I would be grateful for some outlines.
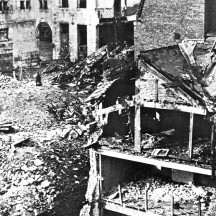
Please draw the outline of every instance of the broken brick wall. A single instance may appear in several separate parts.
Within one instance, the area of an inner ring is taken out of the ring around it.
[[[198,39],[204,39],[204,21],[205,0],[199,0],[195,1],[191,0],[174,0],[170,1],[162,0],[146,0],[144,6],[141,17],[141,21],[138,21],[135,26],[135,46],[136,50],[135,54],[137,54],[142,50],[146,50],[153,49],[161,47],[170,46],[176,44],[181,40],[185,38]]]

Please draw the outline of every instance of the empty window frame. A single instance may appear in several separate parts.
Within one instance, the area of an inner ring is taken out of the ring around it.
[[[86,8],[87,6],[87,1],[85,0],[78,0],[78,8]]]
[[[114,3],[114,11],[117,12],[121,12],[121,0],[115,0]]]
[[[20,9],[23,10],[25,9],[25,1],[20,1]]]
[[[8,40],[8,28],[3,28],[5,29],[0,29],[0,40]]]
[[[26,9],[31,9],[31,7],[30,0],[27,0],[26,3]]]
[[[6,1],[0,1],[0,11],[4,11],[8,10],[8,2]]]
[[[62,8],[68,8],[69,7],[68,0],[62,0],[62,6],[61,4]]]
[[[39,0],[39,9],[42,10],[47,10],[48,8],[48,4],[47,0]]]
[[[47,10],[48,8],[47,0],[44,0],[44,9]]]

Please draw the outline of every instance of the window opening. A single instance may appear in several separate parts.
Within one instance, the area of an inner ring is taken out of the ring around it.
[[[31,9],[30,1],[26,1],[26,9]]]
[[[44,0],[44,9],[47,10],[48,9],[48,5],[46,0]]]
[[[87,6],[86,0],[78,0],[78,8],[86,8]]]
[[[62,0],[62,7],[64,8],[68,8],[69,4],[68,6],[68,0]]]
[[[0,29],[0,40],[7,40],[8,38],[8,28],[3,28],[5,29]]]
[[[25,2],[24,1],[20,1],[20,9],[23,10],[25,9]]]

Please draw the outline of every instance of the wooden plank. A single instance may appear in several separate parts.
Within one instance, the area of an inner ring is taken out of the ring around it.
[[[207,111],[202,107],[195,107],[182,105],[174,104],[164,104],[157,102],[142,101],[141,100],[140,105],[147,108],[151,108],[167,110],[182,111],[180,112],[192,113],[200,115],[206,115],[207,113]],[[125,101],[125,103],[123,104],[119,104],[108,107],[97,111],[97,115],[109,114],[109,113],[117,111],[128,108],[129,107],[135,106],[135,105],[134,101]]]
[[[134,135],[134,150],[138,152],[141,152],[141,108],[138,104],[138,106],[135,106],[135,120]]]
[[[215,178],[215,144],[214,140],[215,134],[215,126],[212,122],[211,138],[211,148],[212,162],[212,178]]]
[[[157,78],[155,81],[155,101],[158,102],[159,96],[158,86],[159,88],[158,83],[159,82]]]
[[[189,133],[189,159],[192,159],[193,153],[193,130],[194,118],[194,114],[192,113],[190,113],[190,118]]]
[[[103,190],[103,186],[102,175],[102,158],[100,154],[99,157],[99,169],[100,183],[99,187],[100,189],[100,195]]]
[[[137,60],[137,70],[136,74],[135,89],[135,111],[134,128],[134,150],[138,152],[141,152],[141,114],[140,97],[140,76],[139,63]]]
[[[118,185],[119,195],[120,205],[123,206],[123,201],[122,194],[121,185]]]
[[[175,197],[171,196],[171,216],[174,216],[174,198]]]
[[[116,204],[105,202],[103,202],[103,208],[110,211],[115,212],[126,215],[131,216],[135,216],[133,215],[140,216],[159,216],[158,214],[154,214],[154,213],[150,211],[144,212],[145,211],[140,211],[130,208],[121,206]]]
[[[168,110],[172,110],[184,112],[197,114],[200,115],[206,115],[207,113],[206,109],[204,109],[204,108],[200,106],[201,107],[195,107],[182,105],[174,104],[164,104],[156,102],[141,101],[141,106],[143,106],[147,108],[164,109]]]
[[[187,172],[196,173],[211,176],[212,174],[212,170],[199,167],[197,167],[190,165],[176,163],[174,162],[159,160],[151,158],[146,158],[142,156],[138,156],[130,155],[113,151],[109,150],[96,150],[98,151],[93,150],[97,153],[102,155],[120,159],[132,161],[140,163],[142,163],[157,166],[173,169],[177,170],[181,170]]]
[[[117,111],[128,108],[129,107],[131,107],[135,105],[134,102],[135,101],[126,101],[126,99],[124,104],[119,103],[121,104],[117,104],[103,109],[98,110],[96,114],[98,115],[109,114],[109,113]]]

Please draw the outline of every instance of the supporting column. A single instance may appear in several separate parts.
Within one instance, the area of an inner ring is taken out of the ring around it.
[[[189,134],[189,159],[192,159],[193,153],[193,130],[194,118],[194,114],[192,113],[190,113],[190,119]]]
[[[141,114],[140,97],[140,71],[138,67],[138,60],[137,62],[137,70],[136,74],[135,89],[135,119],[134,130],[135,128],[134,135],[134,150],[138,152],[141,152]]]
[[[100,177],[99,182],[99,189],[100,191],[99,192],[101,197],[101,192],[103,191],[103,187],[102,182],[103,182],[102,175],[102,157],[100,153],[99,156],[99,179]]]
[[[215,134],[215,126],[216,125],[212,124],[211,135],[211,148],[212,162],[212,178],[215,178],[215,144],[214,140]]]

